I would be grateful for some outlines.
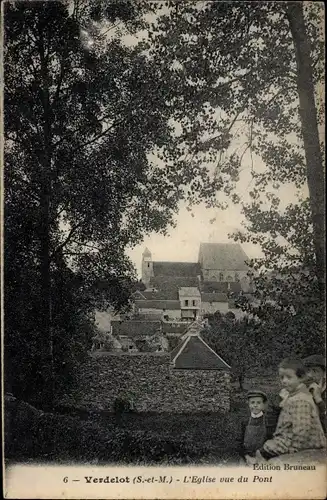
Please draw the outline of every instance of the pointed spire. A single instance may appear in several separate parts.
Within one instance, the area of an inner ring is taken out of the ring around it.
[[[142,257],[151,257],[152,254],[151,253],[147,247],[146,247],[142,255],[144,256]]]

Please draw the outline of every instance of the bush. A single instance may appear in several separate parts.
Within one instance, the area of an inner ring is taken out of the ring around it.
[[[124,398],[116,398],[114,402],[114,413],[117,415],[130,412],[132,409],[132,404],[128,399]]]

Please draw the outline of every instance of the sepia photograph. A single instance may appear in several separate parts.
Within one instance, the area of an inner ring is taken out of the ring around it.
[[[1,4],[1,53],[2,315],[3,486],[5,498],[212,499],[322,499],[326,497],[325,190],[325,52],[324,3],[311,1],[109,0],[6,1]]]

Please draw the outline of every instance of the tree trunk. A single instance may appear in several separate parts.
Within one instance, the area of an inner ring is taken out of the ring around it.
[[[50,264],[50,238],[49,223],[50,199],[49,186],[42,185],[41,204],[40,242],[40,278],[41,284],[40,288],[41,292],[40,327],[42,333],[41,337],[42,347],[41,346],[42,358],[41,374],[42,382],[42,398],[45,409],[51,409],[53,402],[53,358],[52,339],[51,316],[51,287]]]
[[[325,291],[325,179],[319,139],[317,114],[315,102],[312,65],[310,47],[310,42],[307,35],[304,19],[302,2],[288,2],[286,10],[295,49],[297,66],[297,86],[299,98],[301,123],[305,153],[307,173],[307,179],[309,191],[313,226],[315,251],[316,257],[316,271],[321,293],[323,298]]]
[[[51,319],[51,280],[50,257],[50,222],[52,179],[52,152],[51,129],[51,113],[49,91],[49,82],[48,55],[46,59],[43,38],[41,34],[40,41],[40,51],[42,82],[41,98],[43,107],[43,131],[44,149],[41,156],[42,170],[40,188],[40,230],[39,234],[40,238],[40,271],[41,309],[40,314],[42,338],[43,343],[42,348],[42,373],[43,389],[42,387],[43,406],[48,409],[52,409],[54,401],[54,369],[52,328]]]
[[[244,382],[244,376],[243,372],[238,375],[239,387],[242,392],[244,388],[243,384]]]

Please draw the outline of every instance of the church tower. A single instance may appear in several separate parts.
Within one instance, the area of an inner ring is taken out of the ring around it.
[[[150,281],[150,279],[153,275],[153,269],[152,254],[146,247],[142,255],[142,282],[147,286],[145,287],[149,287]]]

